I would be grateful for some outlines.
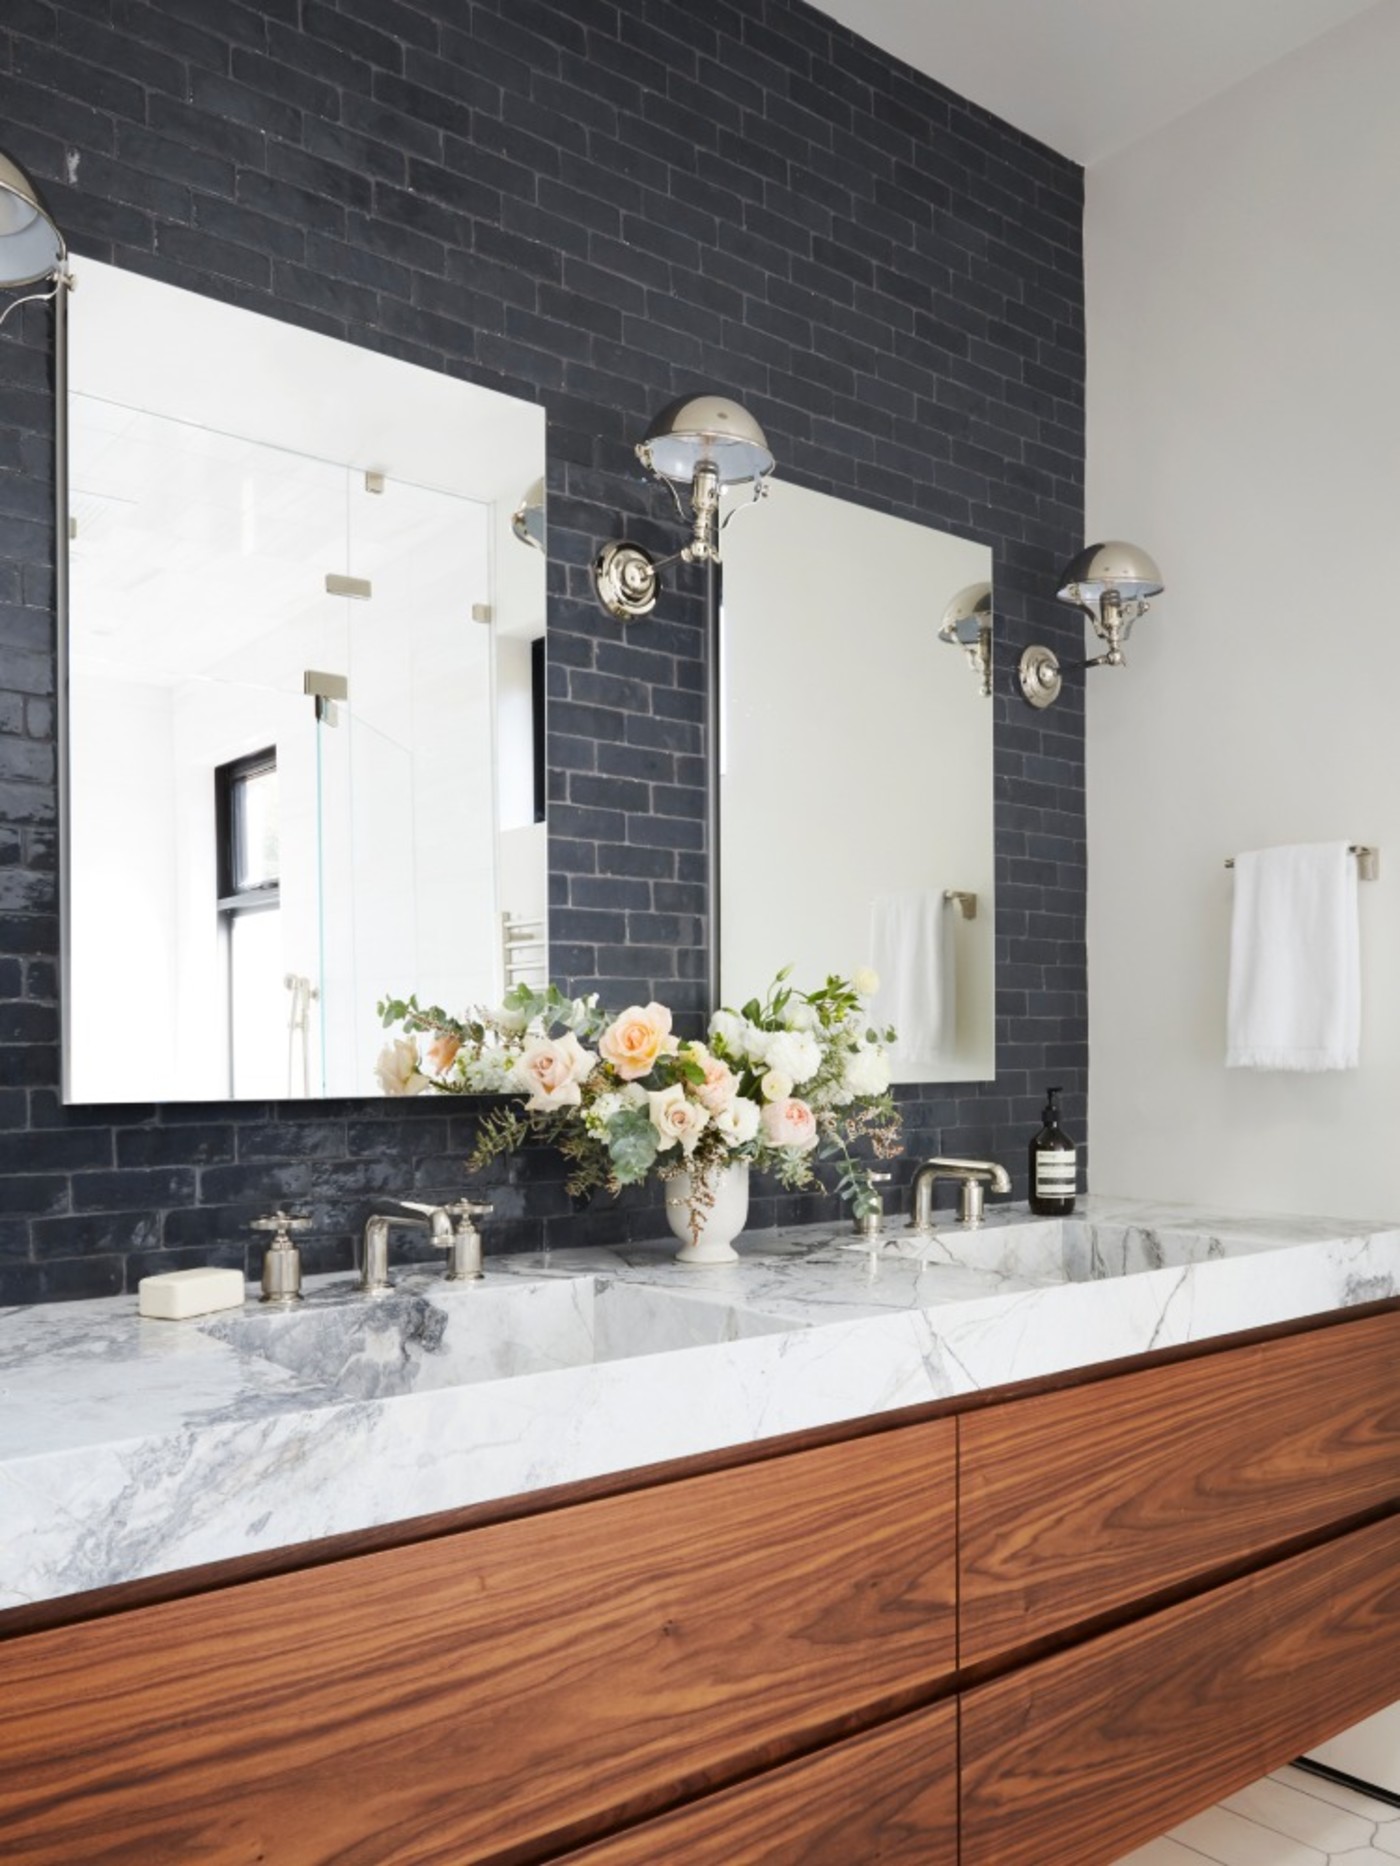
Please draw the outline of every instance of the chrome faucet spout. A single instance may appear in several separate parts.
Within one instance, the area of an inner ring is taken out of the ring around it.
[[[390,1288],[388,1269],[389,1237],[394,1228],[427,1229],[432,1244],[448,1253],[447,1281],[475,1280],[482,1276],[482,1242],[473,1220],[490,1214],[491,1206],[460,1200],[446,1206],[406,1200],[386,1200],[365,1222],[358,1288],[369,1294]]]
[[[358,1287],[365,1293],[374,1293],[389,1288],[388,1263],[388,1243],[391,1230],[397,1227],[427,1229],[434,1246],[449,1250],[453,1243],[452,1219],[446,1207],[405,1200],[383,1201],[382,1208],[369,1217],[364,1227],[361,1269]]]
[[[983,1221],[985,1188],[1003,1194],[1011,1192],[1011,1182],[1006,1169],[997,1162],[949,1157],[937,1157],[922,1163],[916,1170],[913,1181],[913,1206],[908,1228],[920,1236],[931,1236],[934,1187],[939,1179],[953,1179],[960,1183],[959,1218],[963,1226],[975,1227]]]

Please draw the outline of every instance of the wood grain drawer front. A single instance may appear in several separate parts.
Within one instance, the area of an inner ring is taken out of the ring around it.
[[[960,1663],[974,1664],[1100,1613],[1400,1497],[1400,1313],[1390,1313],[989,1408],[961,1420]]]
[[[1394,1699],[1400,1671],[1400,1518],[1390,1518],[964,1694],[961,1726],[962,1866],[1105,1866],[1169,1827]]]
[[[951,1700],[862,1735],[568,1856],[556,1866],[957,1866],[957,1712]]]
[[[832,1733],[846,1714],[865,1713],[949,1673],[954,1662],[954,1423],[945,1420],[655,1487],[0,1644],[0,1850],[7,1866],[320,1866],[397,1866],[533,1858],[606,1832],[615,1810],[634,1820]]]

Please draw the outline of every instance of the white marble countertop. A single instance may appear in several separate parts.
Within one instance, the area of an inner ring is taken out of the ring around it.
[[[1400,1294],[1400,1224],[1295,1218],[1253,1219],[1094,1197],[1068,1221],[1036,1219],[1019,1207],[995,1207],[979,1232],[948,1224],[920,1255],[897,1233],[876,1253],[828,1226],[749,1236],[738,1264],[708,1269],[677,1266],[672,1242],[489,1260],[482,1283],[448,1286],[434,1270],[403,1275],[389,1295],[363,1299],[345,1277],[312,1279],[306,1303],[279,1313],[256,1305],[187,1323],[140,1320],[133,1297],[0,1311],[0,1609],[895,1409]]]

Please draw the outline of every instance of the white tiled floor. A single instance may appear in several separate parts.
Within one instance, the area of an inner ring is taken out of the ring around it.
[[[1175,1828],[1171,1833],[1126,1857],[1118,1866],[1201,1866],[1202,1860],[1220,1866],[1393,1866],[1400,1858],[1400,1809],[1296,1769],[1285,1768]]]

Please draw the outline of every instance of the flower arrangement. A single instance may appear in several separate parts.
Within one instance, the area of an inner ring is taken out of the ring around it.
[[[376,1073],[386,1094],[503,1094],[524,1098],[524,1106],[495,1109],[486,1116],[470,1165],[475,1171],[534,1136],[557,1146],[570,1162],[569,1192],[575,1196],[688,1172],[690,1227],[696,1237],[713,1200],[719,1170],[744,1161],[773,1174],[790,1190],[811,1185],[814,1160],[839,1161],[838,1190],[859,1217],[878,1205],[866,1164],[852,1149],[865,1138],[879,1158],[899,1151],[899,1116],[889,1092],[890,1070],[884,1047],[895,1033],[873,1029],[864,1003],[879,982],[867,969],[807,993],[789,985],[787,967],[761,999],[713,1014],[706,1041],[678,1039],[669,1009],[657,1003],[606,1013],[593,997],[567,1000],[553,985],[542,992],[518,985],[496,1011],[473,1009],[463,1020],[411,998],[385,1000],[377,1007],[385,1027],[403,1030],[381,1053]]]

